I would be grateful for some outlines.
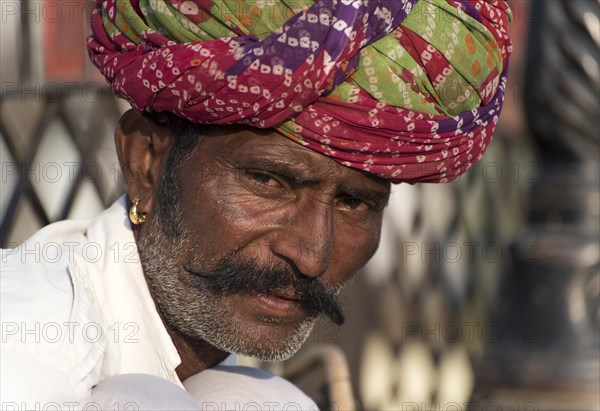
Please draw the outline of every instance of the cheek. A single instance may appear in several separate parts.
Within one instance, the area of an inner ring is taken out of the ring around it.
[[[228,185],[221,184],[215,187],[208,186],[203,189],[181,195],[185,204],[193,204],[193,207],[184,207],[184,218],[185,230],[188,234],[189,243],[191,254],[190,258],[199,259],[207,264],[213,265],[220,262],[224,257],[253,243],[272,229],[280,217],[281,209],[270,201],[258,198],[246,192],[241,192]]]
[[[254,230],[262,226],[268,226],[276,216],[280,214],[282,210],[281,204],[252,194],[243,192],[239,193],[225,193],[218,198],[217,205],[214,210],[215,217],[225,221],[229,224],[243,231],[250,230]]]
[[[336,231],[335,244],[335,249],[332,255],[332,264],[335,264],[337,269],[333,272],[347,273],[347,276],[352,275],[366,264],[376,251],[379,244],[381,223],[365,228],[351,227]]]

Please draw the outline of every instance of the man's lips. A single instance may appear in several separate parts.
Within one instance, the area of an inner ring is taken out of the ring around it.
[[[269,293],[255,292],[248,295],[253,306],[249,309],[263,317],[268,317],[280,319],[284,321],[296,320],[296,321],[304,319],[307,313],[299,298],[294,292],[282,291],[269,291]]]
[[[300,301],[300,297],[297,294],[297,293],[291,290],[272,290],[274,291],[270,291],[266,294],[279,298],[286,300],[295,301]]]

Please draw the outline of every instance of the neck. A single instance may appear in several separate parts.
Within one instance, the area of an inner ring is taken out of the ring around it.
[[[216,365],[225,359],[230,354],[218,349],[202,340],[194,340],[183,336],[171,329],[165,323],[165,325],[181,358],[182,362],[176,369],[177,375],[182,382],[189,377]]]
[[[182,335],[174,329],[166,322],[154,293],[150,286],[151,294],[164,326],[169,334],[176,348],[181,359],[180,365],[176,368],[176,372],[180,380],[183,381],[189,377],[216,365],[225,359],[229,353],[216,348],[205,341],[200,339],[196,339]]]

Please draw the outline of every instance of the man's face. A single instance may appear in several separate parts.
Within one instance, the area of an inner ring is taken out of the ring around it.
[[[273,361],[290,357],[305,341],[316,319],[323,314],[341,324],[343,317],[335,296],[342,286],[374,253],[378,245],[383,211],[389,196],[389,183],[339,164],[273,132],[257,132],[246,129],[237,129],[226,135],[206,137],[180,165],[176,179],[178,203],[172,205],[173,218],[149,218],[140,231],[139,246],[144,272],[148,277],[165,320],[171,328],[186,338],[204,341],[219,349]],[[164,233],[165,220],[177,225],[178,236],[174,239]],[[157,202],[166,201],[158,195]]]

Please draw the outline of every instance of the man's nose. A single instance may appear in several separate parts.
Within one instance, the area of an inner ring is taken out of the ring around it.
[[[274,253],[288,262],[301,275],[314,278],[321,276],[330,265],[334,248],[333,219],[331,206],[327,202],[314,201],[309,205],[298,205],[293,214],[288,217],[280,230],[280,236],[272,248]]]

